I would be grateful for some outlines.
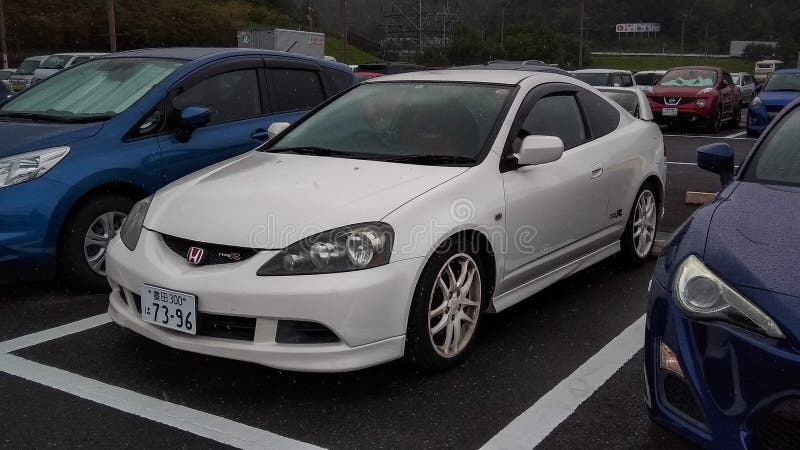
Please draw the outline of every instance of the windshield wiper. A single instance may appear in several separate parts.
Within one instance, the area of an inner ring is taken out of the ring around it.
[[[113,117],[106,115],[98,116],[72,117],[56,116],[47,114],[31,113],[24,113],[20,112],[18,113],[0,112],[0,118],[18,118],[34,120],[48,121],[62,123],[89,123],[109,120]]]
[[[388,158],[383,161],[390,162],[428,164],[473,164],[477,162],[477,159],[459,156],[439,155],[427,154],[425,155],[410,155]]]
[[[282,148],[269,150],[270,153],[284,153],[289,152],[303,155],[322,156],[333,156],[354,157],[358,157],[359,155],[353,153],[319,147],[292,147],[288,148]]]

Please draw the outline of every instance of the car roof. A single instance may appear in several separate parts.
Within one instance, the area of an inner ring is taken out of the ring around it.
[[[39,55],[37,56],[33,56],[26,58],[25,59],[25,60],[42,61],[52,55]]]
[[[447,82],[470,83],[488,83],[510,85],[516,85],[529,77],[551,75],[553,74],[538,73],[529,71],[515,70],[494,70],[490,68],[479,70],[457,70],[449,69],[443,70],[421,71],[386,76],[366,81],[365,83],[394,82],[400,82],[404,81],[411,82]]]
[[[58,53],[50,55],[51,56],[103,56],[108,54],[106,53],[97,53],[81,52],[77,52],[75,53]]]
[[[607,73],[629,73],[631,72],[626,70],[606,69],[583,69],[579,70],[572,71],[574,72],[572,73],[588,73],[586,74],[593,73],[598,73],[602,74]]]
[[[221,47],[174,47],[170,48],[150,48],[133,50],[104,55],[103,58],[116,58],[127,57],[177,59],[191,61],[199,60],[204,58],[215,59],[222,57],[247,56],[257,56],[287,58],[302,60],[316,63],[324,67],[336,69],[341,71],[352,72],[346,65],[340,63],[287,52],[243,48]]]
[[[510,70],[534,72],[540,72],[553,73],[565,75],[570,75],[567,71],[558,67],[548,65],[541,63],[537,64],[514,62],[493,62],[488,65],[476,65],[453,67],[452,70]]]
[[[777,70],[773,73],[775,74],[800,74],[800,69],[798,68],[791,68],[789,69],[784,69]]]
[[[668,71],[664,70],[645,70],[641,71],[638,71],[634,73],[634,75],[641,74],[664,74]]]

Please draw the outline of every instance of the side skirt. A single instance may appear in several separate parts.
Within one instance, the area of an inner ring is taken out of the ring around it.
[[[594,252],[581,257],[554,270],[500,295],[493,298],[489,312],[499,312],[539,292],[552,284],[601,261],[621,251],[621,244],[619,240]]]

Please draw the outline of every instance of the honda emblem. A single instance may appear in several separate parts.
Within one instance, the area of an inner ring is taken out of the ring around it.
[[[201,264],[203,259],[204,253],[204,249],[197,247],[190,247],[187,256],[187,260],[190,264],[197,265]]]

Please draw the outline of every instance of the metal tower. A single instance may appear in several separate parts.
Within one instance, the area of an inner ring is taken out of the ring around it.
[[[385,37],[383,41],[384,58],[401,58],[420,53],[428,49],[444,48],[448,46],[453,33],[462,25],[463,5],[461,0],[384,0],[382,4]]]

